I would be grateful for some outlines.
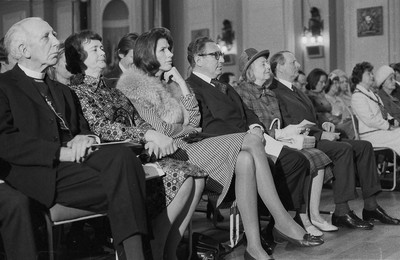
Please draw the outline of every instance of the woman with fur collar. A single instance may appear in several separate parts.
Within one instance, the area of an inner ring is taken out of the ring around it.
[[[237,202],[244,226],[248,242],[245,254],[245,259],[270,259],[261,246],[257,210],[257,190],[276,222],[274,233],[276,239],[283,238],[301,246],[310,246],[320,244],[320,240],[309,235],[298,225],[294,221],[284,208],[277,194],[262,142],[260,137],[251,133],[242,133],[210,137],[192,143],[184,142],[185,136],[202,131],[199,127],[200,115],[197,102],[194,95],[175,67],[172,66],[172,39],[168,30],[164,28],[156,28],[141,35],[137,40],[134,51],[134,65],[138,68],[125,72],[116,86],[130,99],[141,116],[157,130],[173,138],[179,148],[171,157],[188,161],[204,169],[209,175],[206,185],[207,189],[219,194],[217,206],[222,202],[235,176],[234,186]]]
[[[118,90],[107,85],[101,76],[101,74],[105,67],[105,56],[100,36],[90,31],[83,31],[69,37],[66,42],[68,68],[75,74],[70,86],[75,92],[78,97],[85,117],[92,131],[105,141],[115,141],[129,139],[143,144],[150,155],[154,154],[158,158],[157,163],[165,173],[164,178],[157,178],[146,181],[146,204],[148,212],[148,216],[152,221],[152,226],[154,233],[154,237],[151,248],[154,259],[175,259],[176,256],[167,258],[163,255],[176,254],[177,247],[193,213],[190,208],[194,208],[200,200],[200,196],[194,196],[196,189],[203,190],[205,172],[198,167],[185,161],[173,159],[167,156],[177,149],[171,138],[156,131],[140,117],[130,101]],[[198,187],[194,186],[195,181]]]

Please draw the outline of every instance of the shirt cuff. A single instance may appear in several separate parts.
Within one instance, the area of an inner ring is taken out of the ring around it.
[[[94,138],[97,144],[100,144],[101,142],[100,138],[98,136],[94,135],[86,135],[89,137]]]
[[[264,129],[261,125],[257,124],[251,124],[249,127],[250,130],[256,127],[258,127],[262,129],[264,132]]]

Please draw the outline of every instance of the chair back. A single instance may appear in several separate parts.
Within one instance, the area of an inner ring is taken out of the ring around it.
[[[353,126],[354,134],[354,139],[356,140],[360,140],[360,138],[358,130],[358,120],[354,114],[351,114],[352,126]]]

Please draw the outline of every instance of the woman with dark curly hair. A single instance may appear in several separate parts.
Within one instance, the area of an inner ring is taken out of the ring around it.
[[[352,108],[359,122],[359,132],[361,140],[366,140],[372,143],[373,146],[379,147],[389,147],[396,151],[400,155],[400,128],[398,127],[399,123],[387,112],[380,97],[371,90],[376,84],[374,75],[372,71],[374,67],[368,62],[357,63],[353,70],[351,80],[356,86],[352,96]],[[379,84],[380,86],[383,82],[379,77]]]
[[[189,222],[203,191],[205,172],[198,167],[183,160],[178,160],[168,157],[175,152],[177,148],[170,137],[156,131],[140,117],[130,101],[118,90],[108,86],[102,77],[102,72],[106,66],[105,61],[105,53],[101,42],[102,38],[97,34],[90,31],[83,31],[69,37],[65,42],[67,67],[75,75],[71,81],[71,87],[76,93],[79,98],[84,114],[92,131],[106,141],[114,141],[130,139],[144,145],[149,155],[155,154],[158,159],[157,163],[165,173],[164,178],[158,178],[147,181],[147,206],[153,227],[154,235],[152,242],[152,251],[154,259],[173,259],[167,255],[176,255],[177,246]]]

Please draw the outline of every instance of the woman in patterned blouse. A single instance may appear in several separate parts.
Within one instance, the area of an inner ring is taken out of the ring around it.
[[[147,181],[147,203],[154,230],[154,238],[151,242],[154,259],[175,259],[177,246],[189,222],[203,191],[205,172],[198,167],[184,161],[176,160],[166,156],[173,154],[177,148],[172,139],[156,131],[147,123],[139,117],[135,109],[128,99],[118,89],[107,87],[107,80],[100,75],[105,67],[105,53],[99,35],[89,31],[84,31],[70,36],[66,41],[66,50],[67,68],[75,75],[71,81],[71,87],[79,98],[82,109],[92,131],[98,135],[102,140],[111,141],[130,139],[144,145],[149,155],[154,153],[158,159],[158,163],[166,174],[163,178],[158,178]]]

